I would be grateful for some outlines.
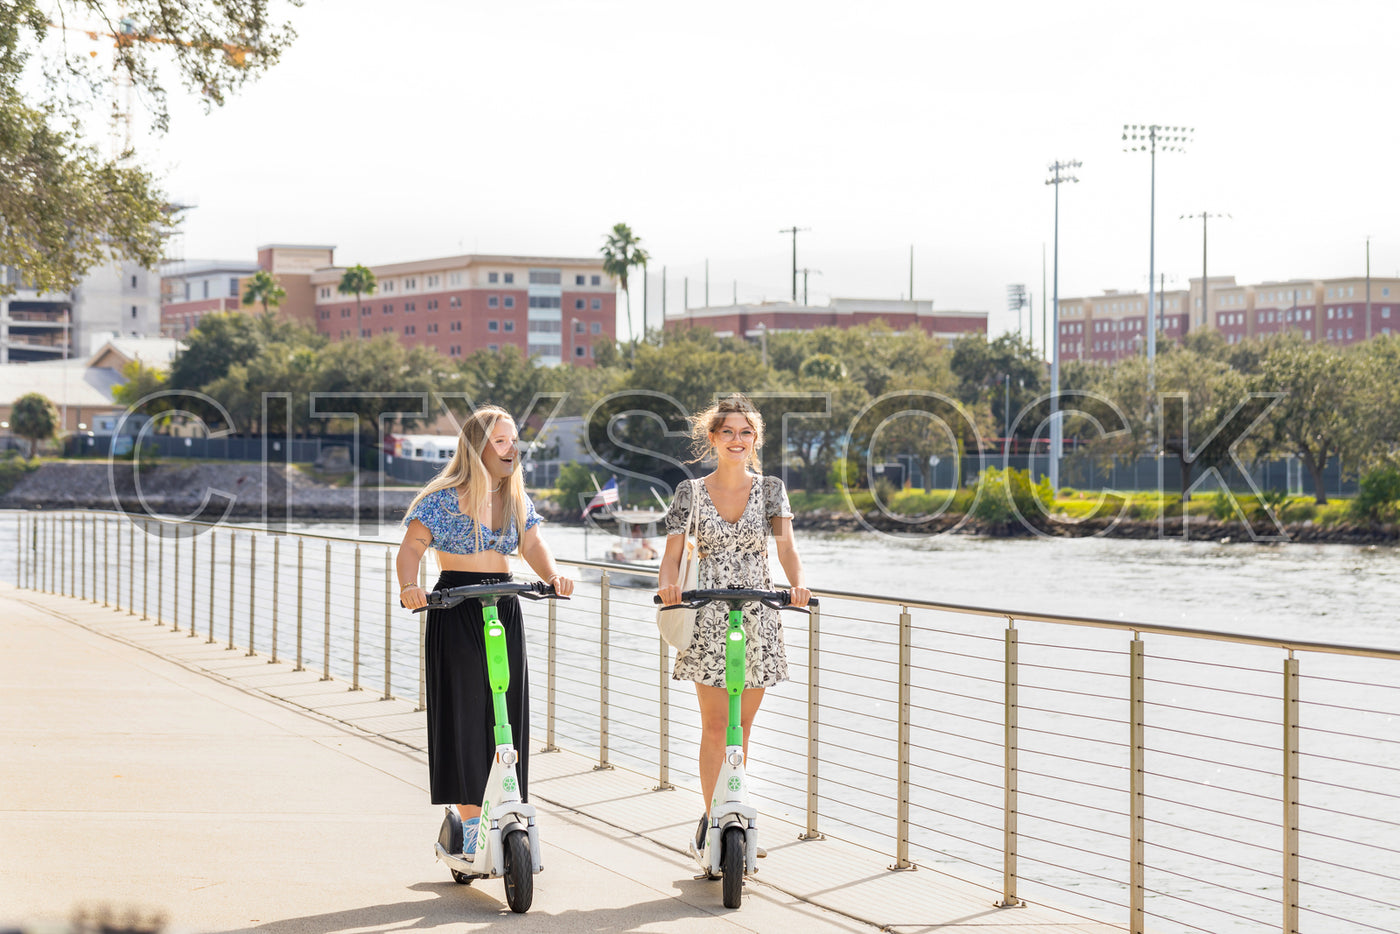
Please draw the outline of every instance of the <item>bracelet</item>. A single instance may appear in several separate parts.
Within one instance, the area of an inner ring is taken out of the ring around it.
[[[405,591],[411,587],[417,587],[420,585],[416,582],[410,582],[410,583],[402,585],[400,591],[401,595]]]

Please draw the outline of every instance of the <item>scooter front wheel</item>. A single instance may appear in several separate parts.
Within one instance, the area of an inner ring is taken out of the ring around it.
[[[724,832],[722,840],[721,860],[723,903],[726,908],[735,909],[740,907],[745,867],[745,833],[740,827],[729,827]]]
[[[523,830],[514,830],[508,834],[504,843],[504,881],[508,905],[515,913],[525,913],[531,907],[533,896],[533,861],[527,832]]]

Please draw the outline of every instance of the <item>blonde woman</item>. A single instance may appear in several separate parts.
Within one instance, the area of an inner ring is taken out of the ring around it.
[[[713,456],[716,469],[699,481],[687,481],[678,488],[666,517],[667,541],[659,572],[658,594],[665,606],[681,602],[681,562],[692,510],[696,510],[700,588],[772,589],[769,572],[768,534],[773,535],[780,565],[788,579],[792,606],[805,606],[811,597],[792,535],[790,504],[781,478],[762,476],[758,453],[763,443],[763,420],[750,401],[735,393],[691,418],[694,462]],[[699,610],[692,644],[678,652],[672,679],[695,681],[702,722],[699,769],[706,808],[691,846],[692,853],[700,858],[705,844],[705,830],[723,758],[728,718],[724,647],[728,608],[712,604]],[[786,654],[778,611],[751,603],[742,614],[747,637],[746,682],[740,703],[745,759],[752,724],[766,689],[788,679]]]
[[[559,572],[538,527],[539,519],[522,483],[515,422],[506,411],[493,405],[477,408],[462,427],[454,457],[413,499],[404,521],[407,527],[396,561],[402,603],[411,610],[427,605],[427,595],[417,582],[420,563],[426,551],[433,548],[441,572],[434,589],[511,580],[508,557],[516,549],[533,571],[565,597],[573,591],[573,582]],[[481,603],[472,599],[450,609],[429,611],[424,651],[431,802],[456,806],[463,820],[467,855],[474,853],[477,823],[495,745],[493,702],[487,681]],[[498,602],[499,619],[504,625],[510,654],[510,684],[505,700],[519,753],[518,773],[521,798],[527,801],[529,704],[524,630],[518,599],[512,596]]]

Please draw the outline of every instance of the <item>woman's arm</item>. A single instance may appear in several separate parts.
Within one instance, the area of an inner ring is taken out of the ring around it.
[[[658,594],[665,605],[674,605],[680,602],[682,591],[680,578],[686,540],[686,534],[668,534],[658,573]]]
[[[561,596],[567,597],[573,592],[574,582],[557,570],[552,553],[541,535],[538,524],[527,529],[520,539],[520,555],[540,578],[553,586],[556,592]]]
[[[397,576],[401,586],[400,599],[404,606],[411,610],[419,608],[427,605],[427,595],[418,584],[419,569],[422,559],[432,540],[432,535],[421,521],[414,519],[409,524],[398,551],[395,564]]]
[[[770,520],[775,540],[779,562],[787,578],[790,588],[790,603],[795,606],[806,606],[810,598],[810,592],[805,585],[805,577],[800,558],[797,552],[792,530],[790,517],[776,516]]]

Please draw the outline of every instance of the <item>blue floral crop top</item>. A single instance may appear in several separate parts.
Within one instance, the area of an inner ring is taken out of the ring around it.
[[[426,527],[432,536],[431,548],[453,554],[477,554],[476,521],[459,511],[457,491],[450,487],[433,492],[423,498],[402,521],[406,527],[415,518]],[[489,528],[481,528],[481,551],[491,550],[510,555],[518,549],[520,536],[512,519],[503,534]],[[528,494],[525,498],[526,530],[534,527],[540,519]]]

